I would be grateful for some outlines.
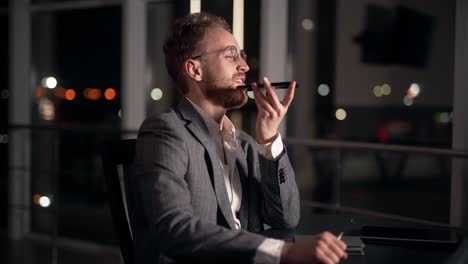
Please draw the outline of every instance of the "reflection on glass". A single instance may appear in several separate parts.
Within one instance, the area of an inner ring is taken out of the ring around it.
[[[32,131],[31,175],[31,191],[42,195],[37,200],[39,206],[32,208],[32,220],[31,227],[33,231],[49,233],[54,227],[54,223],[58,223],[59,236],[106,242],[114,241],[112,225],[103,224],[112,222],[107,207],[100,164],[100,141],[119,138],[120,120],[117,113],[120,108],[120,99],[117,95],[121,86],[121,8],[118,6],[50,12],[36,12],[32,14],[31,32],[32,52],[32,77],[34,85],[34,93],[33,124],[44,128]],[[59,206],[58,216],[43,208]],[[80,221],[84,216],[96,220],[88,223]],[[56,203],[51,197],[56,197]]]

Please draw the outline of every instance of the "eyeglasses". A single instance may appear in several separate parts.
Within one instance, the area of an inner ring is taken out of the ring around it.
[[[235,62],[236,62],[241,58],[245,61],[247,60],[247,56],[244,50],[239,50],[234,46],[229,46],[227,47],[213,52],[202,54],[192,57],[192,59],[197,59],[203,56],[206,56],[218,53],[223,52],[224,57],[230,61]]]

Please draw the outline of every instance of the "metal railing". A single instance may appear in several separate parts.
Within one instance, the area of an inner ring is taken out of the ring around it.
[[[460,158],[464,159],[468,158],[468,151],[426,147],[385,144],[329,140],[311,140],[291,138],[284,138],[285,144],[292,146],[299,146],[314,149],[336,150],[338,154],[336,167],[337,173],[334,186],[335,190],[334,203],[323,203],[316,201],[307,200],[303,201],[303,205],[311,207],[320,208],[341,212],[345,212],[386,218],[421,224],[427,224],[441,226],[451,226],[445,223],[442,223],[415,218],[369,210],[362,208],[357,208],[342,206],[340,199],[340,191],[343,175],[341,161],[341,151],[345,150],[379,152],[392,152],[408,154],[438,155],[450,158]],[[46,131],[52,131],[64,133],[69,132],[80,134],[81,133],[91,133],[97,135],[119,137],[123,135],[136,135],[138,131],[132,130],[125,130],[109,127],[73,126],[61,127],[55,126],[33,125],[13,125],[8,127],[8,131],[17,133],[18,131],[28,132],[24,135],[30,137],[31,132]],[[8,204],[8,207],[15,207],[22,210],[31,210],[32,206],[27,206],[15,204]],[[31,170],[31,167],[10,167],[9,170]],[[49,210],[50,213],[55,213],[55,210]],[[60,171],[61,174],[68,173],[65,171]],[[40,173],[48,173],[46,170]],[[57,180],[57,176],[53,180]],[[58,157],[58,155],[53,156]]]
[[[468,159],[468,151],[464,150],[454,149],[414,146],[391,144],[383,144],[360,142],[314,139],[315,140],[306,139],[288,138],[284,138],[284,142],[288,145],[295,145],[304,146],[311,149],[331,149],[335,150],[336,163],[335,170],[336,175],[334,181],[335,181],[333,193],[333,203],[326,203],[308,200],[303,200],[302,204],[310,207],[324,209],[331,211],[357,214],[380,218],[384,218],[425,225],[430,225],[442,227],[460,228],[449,224],[412,217],[386,213],[360,208],[350,207],[342,205],[340,196],[343,177],[342,155],[342,151],[348,150],[355,151],[378,152],[388,152],[406,154],[429,155],[433,155],[451,158],[455,158]]]

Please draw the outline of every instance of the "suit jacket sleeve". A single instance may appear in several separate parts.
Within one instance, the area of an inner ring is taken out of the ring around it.
[[[262,213],[264,222],[269,225],[275,228],[295,228],[299,222],[300,214],[300,202],[298,189],[296,184],[294,171],[289,160],[286,150],[285,149],[278,160],[271,160],[259,155],[259,166],[261,177],[261,187],[263,196],[262,207]]]
[[[189,187],[184,178],[189,160],[189,152],[182,135],[179,131],[183,129],[182,125],[177,126],[172,119],[148,120],[142,125],[137,143],[135,162],[135,173],[132,181],[134,188],[129,195],[135,197],[146,227],[136,234],[150,237],[156,251],[168,256],[179,260],[190,259],[190,263],[252,263],[256,249],[265,238],[259,235],[240,230],[232,230],[213,223],[202,222],[194,213],[191,203],[191,197]],[[267,209],[269,213],[276,214],[275,210]]]

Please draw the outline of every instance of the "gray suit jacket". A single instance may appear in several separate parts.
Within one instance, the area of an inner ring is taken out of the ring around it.
[[[266,238],[254,233],[263,231],[264,223],[276,228],[294,228],[299,220],[299,196],[292,167],[285,151],[277,161],[268,160],[257,153],[255,140],[242,131],[237,130],[238,149],[236,162],[241,181],[243,195],[239,216],[243,230],[236,230],[224,181],[219,163],[215,145],[201,116],[187,99],[182,99],[180,103],[169,112],[146,120],[141,126],[137,142],[134,173],[129,182],[128,195],[130,199],[129,209],[135,243],[136,263],[221,263],[252,263],[258,246]]]

